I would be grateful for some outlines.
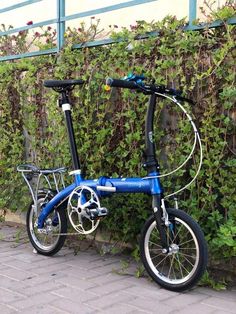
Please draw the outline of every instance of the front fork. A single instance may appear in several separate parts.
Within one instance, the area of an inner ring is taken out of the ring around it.
[[[164,198],[163,198],[162,194],[156,194],[154,195],[153,196],[153,202],[152,207],[153,205],[154,216],[156,221],[156,225],[160,235],[161,244],[162,246],[163,252],[168,253],[169,249],[169,247],[167,239],[167,234],[166,230],[169,226],[170,224],[167,210],[166,210]]]

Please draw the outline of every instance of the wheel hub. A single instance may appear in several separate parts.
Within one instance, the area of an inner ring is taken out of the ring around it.
[[[169,254],[175,254],[179,252],[179,246],[178,245],[173,243],[173,244],[170,245],[169,250]]]

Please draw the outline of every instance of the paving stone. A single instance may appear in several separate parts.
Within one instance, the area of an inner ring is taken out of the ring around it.
[[[63,287],[64,287],[64,285],[51,280],[52,281],[48,281],[48,280],[44,282],[43,282],[40,284],[28,286],[28,287],[24,289],[23,294],[29,296],[37,295],[40,293],[46,294],[48,292],[55,291],[53,290],[59,289]]]
[[[32,277],[37,275],[31,272],[20,270],[12,267],[8,267],[4,269],[0,269],[0,275],[6,277],[17,280],[23,280],[29,278],[27,277]]]
[[[151,312],[139,309],[134,306],[129,305],[125,304],[114,304],[116,305],[112,306],[105,310],[104,308],[102,311],[102,313],[105,314],[124,314],[142,314],[151,313]]]
[[[155,282],[150,279],[150,277],[137,277],[133,275],[118,275],[125,278],[125,281],[136,284],[138,283],[138,285],[151,289],[160,290],[161,288],[160,286],[155,283]]]
[[[56,277],[55,281],[61,283],[69,287],[74,287],[84,291],[85,290],[90,289],[96,286],[96,284],[87,280],[85,280],[78,278],[70,276],[65,276],[65,277],[57,279]]]
[[[131,285],[123,281],[116,281],[114,282],[108,283],[96,286],[96,287],[90,289],[89,291],[101,296],[115,292],[119,292],[120,291],[124,292],[127,289],[131,287]]]
[[[22,250],[16,255],[15,255],[13,251],[13,258],[18,259],[16,260],[22,261],[26,263],[31,267],[31,266],[34,267],[34,264],[39,262],[45,260],[46,257],[42,255],[38,254],[34,254],[32,250],[27,247],[26,249]]]
[[[228,311],[230,313],[236,314],[236,299],[235,302],[228,300],[212,297],[210,297],[206,299],[201,303],[210,306],[211,306],[217,310],[219,311],[222,310]]]
[[[1,238],[1,233],[0,235],[0,239],[1,243],[0,248],[0,252],[4,251],[4,250],[9,248],[9,242],[7,241],[3,241]]]
[[[126,270],[122,268],[122,257],[109,255],[101,256],[94,250],[80,251],[77,256],[69,248],[64,248],[52,258],[38,254],[33,254],[33,249],[30,243],[23,243],[5,242],[0,240],[0,313],[6,314],[11,313],[69,314],[76,313],[135,314],[147,313],[180,314],[228,314],[236,313],[236,286],[230,290],[219,292],[203,287],[193,289],[185,293],[177,293],[163,289],[148,277],[140,278],[135,278],[136,264],[131,262]],[[13,238],[17,229],[5,226],[3,231],[0,224],[0,230],[8,239]],[[118,272],[123,270],[123,276]]]
[[[14,248],[8,247],[9,248],[5,248],[5,249],[0,251],[0,258],[9,256],[13,256],[11,257],[21,254],[22,251],[18,249],[18,250]]]
[[[116,273],[114,272],[119,272],[121,269],[120,263],[118,261],[117,263],[113,263],[108,265],[100,266],[101,267],[92,268],[94,270],[95,269],[100,275],[104,275],[109,273],[111,272]],[[91,268],[88,269],[89,271]]]
[[[54,255],[53,257],[49,257],[38,254],[33,254],[32,252],[32,255],[31,260],[32,260],[31,264],[31,268],[47,268],[51,266],[60,265],[64,265],[68,267],[69,269],[68,265],[65,265],[64,260],[63,258],[59,258],[57,259]]]
[[[191,305],[202,302],[203,301],[208,298],[206,295],[202,294],[196,295],[192,295],[187,293],[183,293],[173,297],[169,297],[165,300],[163,300],[163,304],[166,304],[171,306],[177,309],[180,308],[185,307],[189,305]]]
[[[136,298],[135,297],[131,297],[126,294],[124,294],[121,292],[119,293],[113,293],[109,295],[105,295],[101,296],[96,299],[88,301],[84,303],[97,309],[107,309],[114,305],[123,303],[128,304],[127,302],[129,302],[131,298],[132,300]]]
[[[174,309],[172,313],[171,311],[171,314],[201,314],[199,313],[206,314],[215,314],[215,309],[210,306],[199,303],[195,304],[192,304],[186,307],[184,306],[186,305],[182,304],[181,308],[177,309]]]
[[[28,309],[24,309],[24,311],[22,311],[22,313],[27,314],[69,314],[69,312],[64,311],[54,307],[50,305],[37,305],[39,306],[34,306]]]
[[[53,303],[53,307],[56,309],[62,310],[72,314],[76,314],[80,313],[83,314],[87,314],[94,313],[96,309],[90,306],[86,305],[82,303],[79,303],[66,299],[60,297],[54,305]]]
[[[24,310],[33,307],[43,306],[43,304],[50,304],[57,301],[57,297],[49,293],[42,293],[30,297],[30,298],[28,297],[24,299],[17,301],[11,303],[11,305],[19,310]]]
[[[2,262],[3,265],[14,268],[19,270],[28,271],[29,271],[31,267],[32,268],[30,264],[29,263],[16,258],[12,258]]]
[[[226,310],[220,309],[222,310],[215,310],[214,308],[214,312],[211,313],[218,314],[229,314],[232,313]]]
[[[74,287],[72,288],[73,287],[63,286],[65,287],[55,289],[51,292],[52,294],[58,296],[60,299],[60,297],[64,298],[81,303],[85,301],[97,299],[98,297],[98,295],[97,295],[89,290],[90,291],[81,291],[81,290]]]
[[[90,259],[89,261],[89,256],[84,256],[85,255],[81,256],[67,256],[65,259],[65,265],[83,270],[85,270],[87,265],[92,261]]]
[[[53,264],[49,265],[46,265],[46,262],[45,265],[40,267],[39,268],[36,264],[36,267],[30,269],[35,273],[35,274],[40,275],[56,273],[58,273],[67,271],[68,267],[62,263]]]
[[[218,291],[208,288],[197,288],[195,291],[195,293],[199,293],[206,294],[206,295],[222,299],[235,301],[236,299],[236,290],[231,289],[231,290]]]
[[[83,256],[83,259],[78,259],[78,261],[73,261],[73,263],[71,263],[67,262],[68,265],[73,266],[76,262],[77,267],[79,267],[87,271],[91,271],[90,270],[98,272],[100,274],[104,274],[109,272],[113,270],[120,270],[121,268],[121,266],[120,261],[116,261],[112,260],[113,261],[101,260],[101,259],[93,261],[89,260],[89,257],[84,258]]]
[[[13,291],[12,290],[0,287],[0,303],[5,304],[10,304],[15,301],[25,299],[23,298],[27,298],[24,295],[17,292]]]
[[[136,282],[136,285],[126,289],[124,292],[125,293],[129,294],[134,296],[151,298],[156,300],[156,299],[160,300],[169,298],[178,296],[178,293],[173,292],[161,289],[156,288],[156,286],[152,287],[153,286],[148,287],[144,287]]]
[[[64,275],[75,277],[81,279],[85,279],[87,280],[95,277],[95,278],[100,275],[100,274],[94,271],[84,271],[86,270],[78,267],[69,266],[69,267],[64,270],[61,271],[61,273],[66,274]]]
[[[174,309],[174,307],[172,307],[169,305],[163,304],[163,302],[157,299],[153,299],[145,297],[138,297],[127,301],[126,304],[135,306],[136,307],[145,311],[147,311],[150,313],[163,313],[167,314],[171,313]]]
[[[0,288],[7,289],[9,289],[13,291],[23,291],[26,287],[27,289],[28,285],[27,282],[25,282],[17,280],[3,276],[0,275]]]
[[[17,310],[17,309],[12,308],[14,307],[9,307],[8,305],[2,304],[0,302],[0,313],[5,314],[11,314],[19,312]]]
[[[132,284],[131,280],[130,282],[126,280],[126,276],[123,276],[113,272],[109,272],[111,273],[104,274],[96,273],[96,276],[95,274],[91,274],[87,275],[87,279],[88,279],[95,283],[99,285],[102,285],[108,283],[112,283],[118,281],[123,281],[127,283],[127,284],[131,286]]]

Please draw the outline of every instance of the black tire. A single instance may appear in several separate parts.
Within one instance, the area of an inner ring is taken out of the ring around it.
[[[167,237],[168,245],[170,249],[170,253],[163,253],[160,239],[154,216],[153,214],[145,223],[142,230],[140,240],[140,249],[142,262],[147,272],[156,283],[166,289],[174,291],[182,291],[187,290],[195,286],[205,271],[207,263],[207,247],[203,233],[198,224],[187,214],[181,210],[171,209],[167,209],[169,220],[171,223],[169,227],[165,227]]]
[[[35,215],[33,207],[33,202],[29,207],[26,218],[26,224],[28,236],[31,243],[37,252],[42,255],[51,256],[57,253],[61,249],[64,244],[67,235],[56,235],[62,233],[67,233],[67,220],[65,211],[62,207],[52,212],[47,218],[44,228],[46,230],[48,226],[52,229],[47,233],[39,233],[37,226],[37,220],[38,216],[42,209],[42,204],[48,201],[50,198],[46,192],[38,194],[38,215]],[[56,220],[56,224],[52,225],[53,219]],[[51,237],[52,243],[49,242]]]

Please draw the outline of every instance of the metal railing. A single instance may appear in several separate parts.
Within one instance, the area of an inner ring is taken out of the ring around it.
[[[23,31],[45,26],[53,24],[56,24],[57,34],[57,38],[56,47],[51,49],[43,50],[36,51],[13,55],[1,56],[0,61],[4,61],[18,59],[22,58],[27,57],[56,53],[60,51],[64,44],[65,25],[67,21],[73,20],[78,18],[82,18],[91,16],[95,16],[99,14],[147,3],[158,1],[159,0],[132,0],[108,6],[97,9],[81,12],[66,16],[65,11],[66,0],[57,0],[56,6],[57,8],[55,13],[56,17],[55,18],[17,28],[13,28],[5,31],[0,31],[0,37]],[[197,15],[197,0],[189,0],[188,17],[189,22],[185,29],[186,30],[198,30],[203,29],[207,25],[194,25]],[[109,39],[97,40],[93,41],[81,44],[82,43],[77,43],[72,46],[78,49],[85,46],[90,47],[94,47],[96,46],[110,44],[116,42],[112,39],[108,38]],[[44,0],[26,0],[26,1],[0,9],[0,14],[26,6],[39,2]],[[216,21],[207,26],[209,27],[218,27],[223,23],[220,21]],[[236,24],[236,16],[227,21],[227,23],[232,24]]]

